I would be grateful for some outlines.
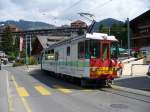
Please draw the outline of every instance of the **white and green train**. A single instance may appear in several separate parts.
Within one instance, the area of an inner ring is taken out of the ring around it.
[[[81,84],[83,85],[89,81],[101,81],[105,82],[109,80],[113,80],[117,75],[116,66],[118,62],[116,61],[117,59],[117,46],[118,40],[113,36],[108,36],[107,34],[101,33],[95,33],[89,34],[91,33],[86,33],[85,35],[72,37],[61,41],[49,46],[49,47],[42,52],[42,56],[41,69],[44,70],[52,72],[57,75],[64,76],[68,76],[74,78],[81,79]]]

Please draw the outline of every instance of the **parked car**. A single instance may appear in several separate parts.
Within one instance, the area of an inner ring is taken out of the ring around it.
[[[5,65],[8,63],[8,58],[1,58],[2,63]]]

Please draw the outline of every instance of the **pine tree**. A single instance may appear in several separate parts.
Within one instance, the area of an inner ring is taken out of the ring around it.
[[[4,35],[2,37],[2,45],[1,46],[3,51],[7,54],[11,54],[13,51],[13,39],[11,29],[9,26],[7,26],[4,31]]]

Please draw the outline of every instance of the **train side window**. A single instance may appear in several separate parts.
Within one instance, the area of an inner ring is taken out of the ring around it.
[[[55,60],[58,60],[59,58],[59,53],[57,52],[55,52]]]
[[[45,55],[45,60],[49,60],[48,59],[47,53],[48,54],[46,49],[44,53]]]
[[[70,47],[67,47],[67,56],[70,56]]]
[[[84,42],[79,42],[78,45],[78,59],[81,59],[85,57],[85,51]]]
[[[112,42],[111,45],[111,58],[117,58],[119,54],[119,46],[118,42]]]
[[[49,51],[45,52],[46,58],[44,59],[49,60],[54,60],[55,58],[54,49],[50,49],[52,50],[47,50]]]

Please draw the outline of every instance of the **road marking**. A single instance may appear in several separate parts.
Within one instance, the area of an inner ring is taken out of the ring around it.
[[[24,96],[28,96],[29,94],[27,92],[23,87],[19,87],[19,86],[16,81],[14,76],[12,74],[11,78],[15,86],[18,93],[25,108],[27,112],[32,112],[32,111],[29,105],[24,97]]]
[[[7,72],[6,78],[7,84],[7,89],[8,103],[8,110],[9,112],[13,112],[14,110],[13,105],[13,101],[12,97],[10,93],[10,87],[9,83],[8,79],[9,81],[8,75],[11,73],[6,70],[3,71]]]
[[[90,92],[94,90],[89,89],[85,89],[81,91],[87,92]]]
[[[58,86],[55,86],[58,90],[66,94],[73,92],[70,90],[70,89]]]
[[[28,97],[29,95],[27,91],[24,87],[17,87],[17,91],[19,95],[19,96],[24,97]]]
[[[25,108],[27,112],[32,112],[32,111],[29,106],[29,105],[24,97],[21,97],[21,99]]]
[[[11,78],[16,88],[18,87],[18,85],[16,81],[14,76],[12,74]]]
[[[47,89],[42,86],[36,86],[34,87],[40,94],[45,95],[51,95],[51,94]]]

